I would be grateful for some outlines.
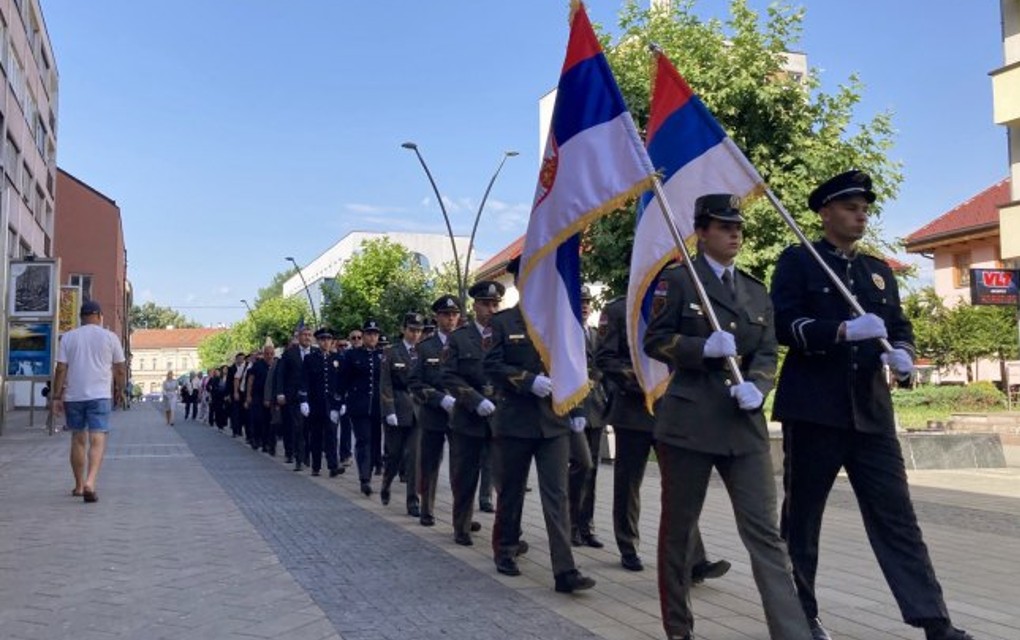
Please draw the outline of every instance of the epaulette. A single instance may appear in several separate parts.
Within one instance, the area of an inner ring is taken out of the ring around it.
[[[766,286],[764,282],[760,279],[746,271],[738,267],[736,269],[739,273],[745,277],[762,285],[762,286]]]
[[[516,307],[511,307],[497,311],[493,314],[493,318],[503,315],[513,310]]]

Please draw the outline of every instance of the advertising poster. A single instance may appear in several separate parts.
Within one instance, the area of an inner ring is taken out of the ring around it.
[[[1017,286],[1020,282],[1020,272],[1008,269],[971,269],[971,304],[975,305],[1016,306],[1020,303],[1020,291]]]
[[[19,317],[53,316],[55,311],[54,307],[54,287],[55,264],[51,262],[11,261],[10,266],[9,301],[8,307],[12,317]]]
[[[62,285],[60,291],[58,321],[58,336],[76,328],[80,325],[80,318],[79,313],[82,302],[81,289],[79,286],[67,285]]]
[[[11,320],[8,326],[8,376],[13,379],[20,378],[48,378],[52,376],[53,323]]]

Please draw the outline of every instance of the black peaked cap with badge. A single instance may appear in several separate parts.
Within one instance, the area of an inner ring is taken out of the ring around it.
[[[709,218],[727,222],[734,222],[743,223],[744,219],[740,212],[741,201],[740,197],[732,194],[721,193],[702,195],[696,199],[694,207],[694,219],[701,219]]]
[[[404,315],[403,326],[406,328],[423,328],[425,324],[425,318],[421,313],[413,312],[409,312]]]
[[[314,336],[316,339],[329,338],[334,338],[334,332],[328,326],[323,326],[315,331]]]
[[[582,285],[580,293],[580,300],[585,301],[593,301],[593,296],[590,289],[588,285]]]
[[[474,283],[469,290],[469,295],[476,300],[493,300],[500,301],[505,293],[505,286],[498,282],[488,280],[485,280]]]
[[[364,322],[362,329],[363,332],[370,332],[381,333],[381,328],[377,320],[373,319],[369,319]]]
[[[454,312],[461,312],[459,301],[454,296],[447,294],[437,299],[431,306],[433,313]]]
[[[833,177],[824,182],[812,191],[808,199],[809,208],[816,213],[830,201],[862,195],[870,204],[875,201],[876,195],[872,189],[873,185],[871,177],[867,173],[857,170],[851,170]]]

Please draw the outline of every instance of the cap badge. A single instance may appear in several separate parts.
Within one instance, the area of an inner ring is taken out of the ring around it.
[[[881,275],[877,273],[872,273],[872,280],[875,286],[880,290],[884,291],[886,287],[886,283],[884,279]]]
[[[730,198],[729,204],[730,208],[735,209],[739,209],[741,204],[741,200],[739,196],[733,194]]]

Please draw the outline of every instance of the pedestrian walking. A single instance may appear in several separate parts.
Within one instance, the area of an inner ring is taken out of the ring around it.
[[[98,475],[103,461],[113,399],[123,395],[127,374],[125,356],[118,336],[102,327],[102,309],[95,301],[86,301],[80,308],[81,326],[63,334],[59,344],[51,401],[55,415],[65,415],[68,428],[72,431],[70,463],[74,479],[73,496],[81,496],[86,504],[98,501],[97,485]]]
[[[180,385],[174,377],[172,371],[168,371],[165,379],[162,384],[161,408],[164,414],[167,426],[173,426],[174,424],[177,400],[180,394]]]
[[[386,424],[384,432],[385,454],[385,463],[380,492],[380,498],[383,504],[388,504],[391,497],[391,486],[398,473],[405,476],[406,486],[405,506],[408,514],[414,517],[420,517],[419,499],[416,480],[418,476],[420,430],[410,389],[411,374],[419,359],[418,342],[424,323],[424,315],[411,311],[404,316],[402,330],[402,339],[387,348],[384,353],[380,378],[381,412]]]
[[[364,321],[361,332],[363,337],[361,346],[353,348],[344,355],[340,370],[339,390],[348,414],[352,421],[355,457],[361,491],[366,497],[372,494],[371,478],[376,465],[374,454],[376,443],[375,430],[381,430],[380,405],[380,378],[382,363],[382,353],[377,347],[381,331],[378,321],[371,319]]]

